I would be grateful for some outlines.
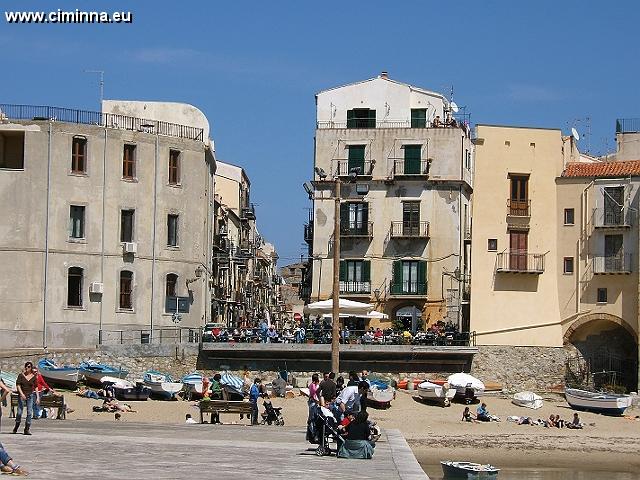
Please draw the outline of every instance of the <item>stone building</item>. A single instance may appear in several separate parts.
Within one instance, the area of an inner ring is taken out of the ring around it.
[[[125,337],[127,341],[149,342],[166,330],[177,326],[198,327],[209,317],[209,272],[211,245],[209,231],[211,226],[215,156],[209,137],[209,124],[203,113],[191,105],[142,102],[104,101],[103,112],[86,112],[60,108],[0,105],[0,196],[4,204],[0,233],[0,347],[68,347],[94,345]]]
[[[530,346],[567,349],[567,381],[590,386],[621,385],[629,389],[637,388],[638,342],[638,187],[640,183],[640,161],[604,161],[579,153],[574,136],[563,136],[560,130],[501,126],[477,125],[475,187],[473,206],[474,233],[473,238],[471,327],[479,345]],[[626,144],[625,139],[619,135],[619,141]]]
[[[315,138],[313,188],[307,187],[313,200],[313,210],[304,235],[311,248],[309,298],[312,302],[332,297],[333,266],[334,196],[337,182],[341,183],[340,208],[340,297],[369,303],[389,316],[389,320],[352,325],[352,328],[400,323],[409,328],[423,327],[442,319],[449,320],[463,328],[468,314],[468,273],[470,249],[470,202],[472,187],[473,148],[468,127],[462,118],[454,119],[456,106],[440,94],[392,80],[384,71],[379,77],[320,92],[316,95],[317,123]]]

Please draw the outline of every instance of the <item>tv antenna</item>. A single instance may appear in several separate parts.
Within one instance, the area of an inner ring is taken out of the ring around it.
[[[104,71],[100,70],[84,70],[84,73],[94,74],[98,75],[99,81],[99,92],[100,108],[100,112],[102,109],[102,103],[104,99]]]
[[[573,127],[571,129],[572,136],[575,140],[576,142],[580,140],[580,136],[577,130]]]
[[[451,101],[450,103],[450,107],[451,109],[454,113],[458,113],[459,112],[459,108],[457,104],[455,102]]]

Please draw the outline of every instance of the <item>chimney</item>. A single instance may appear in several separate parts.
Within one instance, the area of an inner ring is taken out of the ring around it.
[[[380,75],[380,78],[384,79],[388,79],[388,72],[386,71],[382,71]]]

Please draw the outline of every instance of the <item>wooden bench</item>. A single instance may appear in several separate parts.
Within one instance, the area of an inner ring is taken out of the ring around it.
[[[204,414],[207,413],[218,416],[221,413],[225,413],[246,414],[251,421],[252,405],[250,402],[244,401],[214,400],[205,401],[199,401],[200,417],[200,423],[204,423]]]
[[[45,395],[40,398],[40,408],[53,408],[57,409],[57,414],[56,418],[61,419],[66,419],[66,409],[63,395],[56,396],[52,395]],[[11,397],[11,405],[10,418],[15,418],[16,414],[16,410],[18,405],[18,394],[12,392]]]

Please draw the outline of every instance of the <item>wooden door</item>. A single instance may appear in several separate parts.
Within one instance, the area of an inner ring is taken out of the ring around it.
[[[516,216],[529,216],[528,199],[528,177],[524,176],[513,176],[509,178],[511,182],[510,201],[510,214]]]
[[[527,264],[528,232],[524,231],[511,231],[510,236],[509,270],[513,270],[522,271],[527,269]]]

